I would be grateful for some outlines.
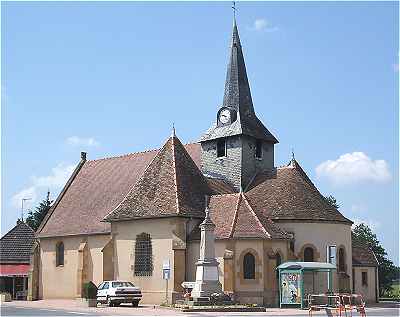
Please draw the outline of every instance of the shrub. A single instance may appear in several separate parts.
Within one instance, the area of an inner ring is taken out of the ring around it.
[[[83,287],[83,294],[82,294],[85,299],[96,299],[97,297],[97,288],[95,284],[91,281],[89,282],[84,284]]]

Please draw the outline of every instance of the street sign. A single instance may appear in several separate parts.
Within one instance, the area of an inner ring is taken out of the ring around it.
[[[171,279],[170,278],[170,270],[171,272],[170,264],[170,260],[168,259],[167,259],[163,260],[162,272],[163,278],[165,280]]]
[[[170,270],[170,260],[168,259],[164,260],[163,261],[163,266],[162,268],[163,270],[166,269]]]
[[[171,273],[170,269],[164,269],[162,270],[163,274],[163,279],[166,280],[170,279],[170,271]]]

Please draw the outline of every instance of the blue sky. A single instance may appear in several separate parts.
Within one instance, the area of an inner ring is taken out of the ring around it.
[[[48,187],[54,199],[74,165],[79,161],[81,150],[86,150],[90,159],[160,147],[170,134],[173,121],[182,142],[195,141],[211,124],[222,101],[232,24],[231,2],[109,3],[6,3],[2,2],[1,82],[2,104],[2,234],[13,226],[20,214],[20,199],[25,196],[34,198],[26,207],[31,207],[44,198]],[[276,166],[287,164],[293,147],[297,159],[323,194],[333,194],[341,204],[341,213],[358,222],[363,221],[372,226],[394,260],[398,263],[398,173],[398,90],[399,60],[398,3],[302,2],[238,2],[238,25],[256,112],[280,142],[276,147]]]

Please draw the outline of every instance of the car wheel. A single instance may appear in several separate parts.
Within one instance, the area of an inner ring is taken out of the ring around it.
[[[139,301],[133,301],[132,304],[133,307],[138,307],[139,303]]]
[[[107,304],[109,307],[113,307],[113,303],[109,297],[107,295]]]

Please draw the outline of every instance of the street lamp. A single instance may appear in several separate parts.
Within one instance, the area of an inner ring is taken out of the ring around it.
[[[22,198],[21,201],[21,219],[23,222],[24,214],[24,201],[32,200],[32,198]]]

